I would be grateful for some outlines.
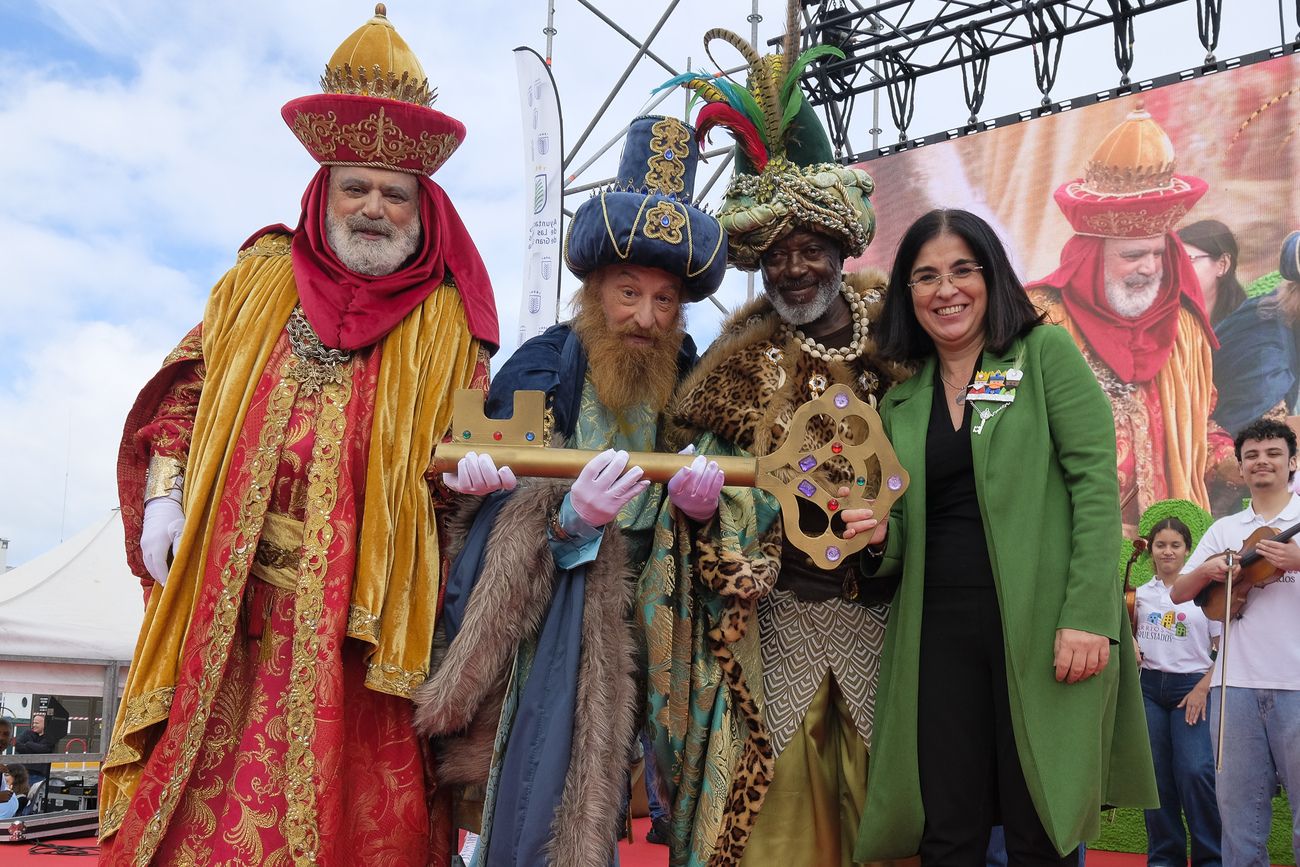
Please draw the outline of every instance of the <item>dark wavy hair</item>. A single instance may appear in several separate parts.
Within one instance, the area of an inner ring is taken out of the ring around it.
[[[1033,306],[1011,265],[1004,246],[993,228],[983,219],[967,211],[958,209],[935,209],[924,215],[911,225],[901,239],[890,275],[887,295],[877,330],[877,341],[880,353],[890,360],[906,363],[915,362],[935,352],[934,342],[920,325],[913,310],[910,276],[921,246],[940,235],[950,233],[963,239],[971,249],[979,266],[987,292],[985,330],[987,347],[995,353],[1005,352],[1013,341],[1043,322],[1043,314]]]
[[[1212,326],[1217,325],[1246,300],[1246,293],[1237,276],[1238,254],[1238,245],[1234,235],[1226,225],[1219,221],[1209,219],[1197,221],[1176,231],[1183,244],[1198,248],[1217,260],[1226,255],[1229,261],[1229,266],[1223,275],[1217,279],[1217,293],[1213,309],[1208,311]]]
[[[1153,546],[1157,534],[1164,530],[1173,530],[1181,536],[1189,553],[1194,548],[1191,532],[1184,522],[1177,518],[1171,516],[1158,521],[1145,536],[1149,546]]]
[[[1290,426],[1282,422],[1267,418],[1260,418],[1248,425],[1238,433],[1234,439],[1235,456],[1240,464],[1243,445],[1248,441],[1262,441],[1275,438],[1282,439],[1287,443],[1290,459],[1297,456],[1297,436]],[[1289,482],[1294,480],[1295,472],[1291,471],[1288,477]]]

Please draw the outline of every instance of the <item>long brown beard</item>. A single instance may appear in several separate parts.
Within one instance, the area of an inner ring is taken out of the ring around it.
[[[684,318],[680,313],[674,325],[667,329],[644,330],[632,323],[611,331],[600,301],[599,288],[584,285],[573,325],[588,355],[588,374],[602,403],[609,409],[620,412],[644,402],[657,412],[661,411],[671,397],[677,378],[677,357],[684,338]],[[653,338],[653,344],[642,347],[628,345],[623,339],[628,333]]]

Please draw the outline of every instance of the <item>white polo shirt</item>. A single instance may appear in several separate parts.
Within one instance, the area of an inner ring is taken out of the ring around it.
[[[1177,674],[1203,673],[1211,667],[1210,638],[1220,634],[1222,624],[1208,619],[1193,601],[1175,604],[1171,600],[1169,587],[1157,576],[1136,590],[1137,639],[1143,655],[1142,668]]]
[[[1219,663],[1215,667],[1213,685],[1219,685],[1226,665],[1228,686],[1264,689],[1300,690],[1300,572],[1286,572],[1277,582],[1250,590],[1242,616],[1232,621],[1228,631],[1226,651],[1221,644]],[[1244,540],[1260,527],[1269,526],[1280,531],[1300,522],[1300,497],[1294,494],[1282,512],[1271,521],[1265,522],[1249,507],[1241,512],[1215,521],[1202,538],[1183,569],[1184,573],[1192,571],[1211,557],[1227,550],[1240,550]]]

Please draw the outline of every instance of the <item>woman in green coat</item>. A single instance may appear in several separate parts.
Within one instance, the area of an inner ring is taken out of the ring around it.
[[[1074,864],[1077,846],[1097,833],[1102,805],[1149,806],[1157,802],[1132,642],[1127,640],[1122,591],[1116,569],[1121,534],[1113,418],[1108,401],[1067,332],[1040,322],[991,227],[968,211],[944,210],[928,213],[909,229],[900,244],[878,333],[883,353],[917,367],[916,375],[886,394],[881,410],[887,432],[911,478],[910,488],[888,518],[883,549],[871,547],[863,568],[880,577],[902,574],[886,631],[866,805],[854,857],[863,861],[919,855],[923,865],[981,865],[992,825],[1004,824],[1010,864]]]

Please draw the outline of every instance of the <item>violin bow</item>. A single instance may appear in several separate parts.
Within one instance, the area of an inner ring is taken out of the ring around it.
[[[1224,554],[1227,567],[1226,583],[1227,615],[1224,619],[1221,645],[1216,663],[1220,668],[1220,712],[1217,736],[1216,761],[1216,774],[1223,770],[1225,722],[1226,718],[1226,688],[1227,684],[1226,667],[1229,634],[1232,620],[1233,578],[1236,565],[1236,552],[1229,550]]]

